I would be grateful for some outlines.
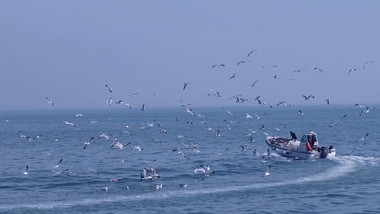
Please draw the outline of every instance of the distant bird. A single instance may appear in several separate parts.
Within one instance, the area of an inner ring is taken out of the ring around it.
[[[253,82],[250,86],[251,87],[255,87],[257,82],[260,80],[257,80]]]
[[[363,64],[363,69],[365,69],[368,64],[373,63],[374,63],[374,61],[370,61],[368,62],[369,61],[365,62],[364,66]]]
[[[358,149],[366,144],[368,142],[365,142],[363,143],[357,147],[353,149],[353,150],[350,155],[351,155]]]
[[[133,97],[134,97],[138,95],[138,93],[135,93],[130,96]]]
[[[298,112],[300,115],[304,115],[303,111],[302,110],[298,110]]]
[[[365,141],[364,140],[369,134],[370,133],[366,133],[365,136],[353,142]]]
[[[105,86],[109,91],[110,92],[112,93],[112,89],[113,88],[109,87],[106,83]]]
[[[284,101],[277,103],[277,106],[282,105],[290,106],[290,103],[286,102],[287,101]]]
[[[189,185],[185,184],[180,184],[179,183],[180,187],[185,188]]]
[[[123,104],[123,100],[118,100],[120,101],[116,101],[115,104]]]
[[[124,104],[124,106],[130,109],[132,109],[132,106],[129,104]]]
[[[248,119],[252,119],[252,116],[250,114],[246,113],[246,118]]]
[[[85,150],[90,143],[91,142],[95,143],[94,138],[95,137],[91,137],[91,138],[87,140],[84,144],[83,150],[84,148]]]
[[[127,146],[132,143],[130,141],[128,144],[124,145],[117,139],[114,139],[113,141],[113,145],[112,143],[111,147],[115,147],[114,146],[119,148],[120,149],[125,149],[123,148]]]
[[[28,165],[26,165],[25,170],[21,170],[21,173],[25,175],[29,174],[28,173]]]
[[[313,98],[314,100],[315,96],[311,95],[307,96],[306,95],[302,95],[305,100],[310,100],[308,99]]]
[[[330,99],[325,99],[326,102],[329,106],[330,102]]]
[[[105,133],[101,133],[103,134],[99,135],[99,138],[106,138],[104,139],[109,140],[110,137],[106,134]]]
[[[109,105],[107,106],[111,106],[113,99],[112,101],[112,97],[111,97],[105,102]]]
[[[217,68],[224,67],[226,66],[224,64],[216,64],[212,66],[212,68],[219,67]]]
[[[343,120],[343,119],[347,117],[347,114],[343,115],[345,116],[342,116],[340,120],[336,123],[331,123],[330,126],[331,127],[342,124]]]
[[[267,171],[265,172],[265,176],[269,176],[270,174],[271,165],[269,165]]]
[[[45,98],[47,102],[47,103],[53,105],[54,107],[54,102],[47,97]]]
[[[274,79],[278,79],[279,77],[280,76],[276,74],[275,76],[274,74]]]
[[[229,79],[230,80],[234,78],[236,78],[237,73],[233,74]]]
[[[162,189],[163,184],[162,186],[162,184],[158,184],[150,187],[153,187],[151,188],[157,190]]]
[[[110,190],[109,189],[106,185],[105,187],[102,187],[101,190],[106,191]]]
[[[71,125],[70,126],[76,127],[74,123],[66,121],[62,121],[67,125]]]
[[[145,104],[143,104],[141,108],[141,111],[145,111]]]
[[[356,68],[351,68],[353,69],[349,69],[348,74],[349,74],[354,71],[356,71]]]
[[[248,60],[241,60],[236,64],[238,65],[242,63],[251,62]]]
[[[261,103],[265,106],[267,106],[271,108],[274,107],[268,103],[265,102]]]
[[[257,51],[257,49],[256,49],[252,50],[252,51],[248,53],[247,57],[248,57],[253,54],[253,53]]]
[[[318,67],[314,67],[314,70],[321,71],[319,72],[324,72],[324,70]]]
[[[82,117],[85,116],[81,113],[79,113],[74,116],[78,117]]]
[[[188,82],[183,84],[184,85],[183,88],[184,89],[191,83]]]
[[[201,166],[200,168],[196,168],[194,171],[195,174],[201,173],[205,173],[211,170],[211,169],[210,165],[201,165]]]
[[[92,171],[98,173],[96,174],[100,174],[98,170],[93,169],[89,169],[89,171]]]
[[[253,100],[255,100],[259,103],[257,104],[261,104],[260,96],[258,96]]]
[[[61,160],[54,166],[54,168],[58,168],[60,163],[62,163],[63,159],[59,159]]]
[[[204,175],[201,180],[203,181],[204,180],[210,176],[212,174],[216,172],[214,171],[212,171],[212,172]]]

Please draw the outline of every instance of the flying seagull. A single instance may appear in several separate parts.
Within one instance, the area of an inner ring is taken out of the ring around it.
[[[28,165],[26,165],[26,167],[24,171],[21,171],[22,174],[27,175],[28,173]]]
[[[237,74],[237,73],[233,74],[229,79],[229,80],[235,78]]]
[[[191,83],[188,82],[186,83],[184,83],[183,89],[184,89]]]
[[[112,93],[112,88],[106,84],[105,85],[105,86],[109,91],[110,92]]]
[[[258,50],[256,49],[252,50],[252,51],[248,53],[247,57],[248,57],[252,54]]]
[[[47,97],[46,96],[47,103],[53,105],[54,107],[54,102]]]
[[[76,127],[74,123],[66,121],[62,121],[67,125],[71,125],[70,126]]]
[[[306,96],[307,95],[302,95],[306,101],[307,100],[311,98],[315,99],[314,98],[316,97],[312,95]]]

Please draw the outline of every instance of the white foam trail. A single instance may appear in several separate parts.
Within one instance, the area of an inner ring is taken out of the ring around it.
[[[324,181],[330,180],[347,175],[347,174],[355,171],[359,167],[365,166],[366,164],[375,165],[380,164],[380,158],[353,156],[341,156],[329,158],[329,159],[340,164],[323,172],[298,179],[283,182],[265,183],[259,183],[243,186],[233,186],[221,188],[210,188],[195,190],[183,190],[164,192],[140,195],[120,196],[110,198],[88,199],[75,201],[59,202],[32,204],[0,206],[0,211],[29,208],[30,209],[53,209],[78,206],[93,205],[107,203],[124,202],[133,201],[150,200],[175,197],[189,197],[195,195],[210,194],[240,191],[246,191],[250,190],[283,186],[290,185],[295,185],[305,183]]]

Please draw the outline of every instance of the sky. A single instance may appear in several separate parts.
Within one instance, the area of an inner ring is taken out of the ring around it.
[[[149,1],[145,0],[117,1],[83,0],[47,1],[24,1],[2,0],[0,4],[0,94],[0,110],[57,109],[127,108],[114,102],[121,100],[138,109],[144,103],[146,108],[165,107],[176,107],[186,102],[198,106],[259,106],[256,97],[260,96],[260,100],[273,106],[284,100],[292,105],[327,105],[325,99],[330,99],[330,105],[353,104],[380,104],[380,61],[379,57],[380,43],[380,1],[281,1],[173,0]],[[302,95],[314,95],[314,99],[305,100]],[[110,107],[106,102],[111,96],[114,101]],[[217,97],[210,88],[218,91],[222,97]],[[54,106],[47,103],[46,96],[54,102]],[[236,97],[242,98],[245,102],[236,102]],[[104,85],[112,87],[112,94]],[[190,84],[183,90],[184,82]],[[255,87],[250,86],[256,81]]]

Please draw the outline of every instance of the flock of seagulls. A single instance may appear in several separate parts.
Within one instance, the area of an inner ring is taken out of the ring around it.
[[[191,119],[187,120],[185,124],[193,127],[198,123],[207,128],[216,141],[223,139],[225,135],[224,130],[232,130],[234,124],[239,123],[237,116],[227,109],[223,108],[227,115],[224,128],[220,127],[214,127],[207,122],[207,117],[198,113],[196,109],[192,107],[193,103],[186,104],[183,100],[181,106]],[[273,163],[267,164],[272,156],[269,149],[265,153],[261,155],[254,149],[248,148],[256,143],[255,135],[261,133],[268,137],[267,128],[264,124],[254,129],[247,129],[247,133],[245,137],[248,145],[244,144],[240,145],[240,152],[245,153],[249,152],[256,159],[266,168],[262,170],[263,176],[270,176]],[[138,145],[133,145],[132,141],[125,143],[109,134],[104,132],[98,135],[88,138],[84,143],[83,150],[90,149],[95,144],[95,140],[100,139],[110,143],[109,149],[113,149],[116,151],[124,150],[129,147],[133,152],[140,153],[144,148]],[[202,149],[198,144],[190,141],[182,141],[188,137],[177,133],[177,139],[181,140],[181,147],[175,147],[170,151],[180,159],[188,160],[201,153]],[[193,175],[198,177],[199,181],[211,180],[215,176],[219,175],[217,170],[212,170],[210,164],[205,165],[194,166]],[[162,177],[157,172],[156,168],[150,167],[141,168],[140,177],[141,182],[157,182]],[[174,130],[168,130],[164,125],[154,121],[155,122],[144,124],[137,124],[141,130],[147,130],[157,128],[162,136],[170,133]],[[264,102],[260,95],[255,95],[253,101],[259,105],[271,108],[278,106],[291,106],[290,102],[283,100],[274,105]],[[255,48],[247,54],[247,58],[238,61],[235,66],[245,66],[243,64],[252,62],[251,58],[259,51]],[[242,103],[249,102],[249,99],[241,94],[237,94],[227,99],[233,100],[237,103]],[[354,104],[360,108],[359,116],[368,113],[376,107],[359,104]],[[248,120],[255,120],[260,121],[267,113],[261,115],[246,112],[244,118]],[[54,166],[56,175],[70,174],[70,170],[66,169],[61,171],[57,171],[63,161],[62,157]],[[209,87],[208,96],[218,98],[224,97],[221,92],[212,87]],[[328,126],[331,128],[342,125],[348,117],[345,113],[338,121],[333,122]],[[365,138],[370,134],[369,133],[355,142],[360,144],[351,152],[351,156],[357,150],[366,144]],[[219,156],[224,156],[234,149],[229,147],[223,148],[215,152]],[[132,106],[121,99],[116,99],[115,104],[132,109]],[[40,138],[40,135],[33,137],[28,136],[24,134],[19,134],[19,136],[31,142]],[[151,189],[158,191],[164,187],[162,183],[156,184],[151,183]],[[211,69],[218,69],[228,67],[225,63],[211,65]],[[226,82],[234,82],[236,78],[240,78],[239,73],[235,73],[227,79]],[[190,82],[184,82],[182,86],[182,90],[188,91],[192,89]],[[288,81],[295,80],[288,78],[282,78],[276,73],[271,81],[277,81],[277,79]],[[302,96],[305,101],[312,99],[316,99],[316,96],[309,94]],[[256,87],[260,80],[260,78],[247,85],[252,88]],[[107,94],[114,94],[113,90],[110,85],[106,84]],[[29,164],[20,172],[24,175],[28,175]],[[106,102],[107,106],[113,105],[113,99],[111,95]],[[99,170],[91,168],[87,170],[97,175],[101,173]],[[77,127],[74,123],[65,120],[63,123],[68,126]],[[123,126],[124,132],[132,135],[128,126]],[[52,106],[56,104],[46,96],[47,103]],[[156,137],[153,142],[159,144],[163,142],[161,139]],[[325,72],[325,70],[314,66],[313,70],[321,72]],[[78,119],[84,117],[84,114],[79,113],[74,116]],[[120,178],[110,178],[110,182],[119,182]],[[368,61],[361,67],[364,68],[375,61]],[[271,65],[269,66],[262,66],[262,68],[275,68],[279,65]],[[189,184],[181,183],[179,188],[187,188]],[[143,113],[146,109],[145,104],[142,104],[140,109]],[[99,188],[104,191],[109,191],[109,186]],[[349,74],[357,70],[355,67],[348,71]],[[330,106],[330,98],[323,99]],[[304,115],[303,110],[298,110],[299,115]],[[132,93],[131,97],[139,96],[138,93]],[[176,122],[181,122],[183,118],[176,118]],[[303,72],[305,69],[300,69],[293,72]],[[57,142],[61,139],[56,138],[51,142]],[[129,190],[131,186],[126,186],[125,189]],[[99,121],[91,121],[92,125]],[[138,172],[136,172],[136,179],[138,179]],[[155,97],[158,92],[152,93]],[[279,132],[279,127],[275,129]],[[180,89],[181,84],[177,85]]]

